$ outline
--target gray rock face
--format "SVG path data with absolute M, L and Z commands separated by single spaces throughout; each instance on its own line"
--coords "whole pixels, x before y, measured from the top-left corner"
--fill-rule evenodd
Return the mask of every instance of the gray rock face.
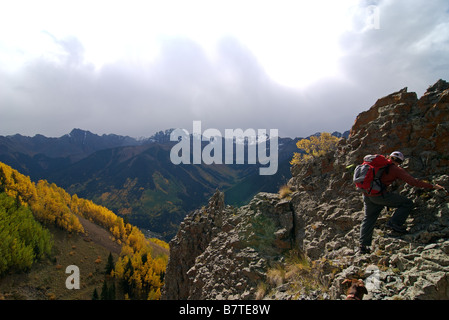
M 364 299 L 449 299 L 449 196 L 445 191 L 425 190 L 398 183 L 392 189 L 414 200 L 415 208 L 406 223 L 409 233 L 404 235 L 392 234 L 383 227 L 393 212 L 385 209 L 379 218 L 374 232 L 372 253 L 363 255 L 357 253 L 360 225 L 363 218 L 363 198 L 352 183 L 352 169 L 367 154 L 388 154 L 398 149 L 408 157 L 403 166 L 414 177 L 449 188 L 449 84 L 441 79 L 420 98 L 404 89 L 380 99 L 370 109 L 358 115 L 348 139 L 342 139 L 333 152 L 292 167 L 292 176 L 288 184 L 293 193 L 283 199 L 277 194 L 260 193 L 247 205 L 240 208 L 233 208 L 225 205 L 222 193 L 216 192 L 207 206 L 186 217 L 177 234 L 170 244 L 170 259 L 167 270 L 163 299 L 345 299 L 345 289 L 341 284 L 345 278 L 356 278 L 364 280 L 369 292 Z M 286 257 L 294 250 L 300 251 L 308 259 L 308 267 L 300 270 L 297 274 L 312 273 L 320 285 L 311 286 L 311 282 L 298 284 L 298 277 L 288 276 Z M 274 281 L 273 272 L 284 269 L 279 281 Z
M 281 259 L 284 252 L 292 248 L 293 240 L 293 213 L 290 208 L 290 202 L 280 200 L 277 194 L 260 193 L 247 205 L 240 208 L 224 207 L 224 193 L 217 191 L 210 200 L 208 206 L 198 210 L 185 218 L 176 237 L 170 243 L 170 258 L 166 274 L 166 281 L 162 298 L 167 299 L 256 299 L 258 284 L 265 279 L 265 273 L 270 264 L 277 260 Z

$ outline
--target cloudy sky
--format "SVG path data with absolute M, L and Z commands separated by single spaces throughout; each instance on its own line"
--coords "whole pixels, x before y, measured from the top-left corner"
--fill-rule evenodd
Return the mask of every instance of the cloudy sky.
M 110 133 L 147 138 L 157 131 L 172 128 L 184 128 L 191 131 L 193 120 L 201 120 L 203 129 L 216 128 L 223 132 L 226 128 L 278 129 L 281 136 L 301 137 L 320 131 L 344 131 L 350 129 L 357 114 L 373 105 L 377 99 L 405 87 L 421 96 L 427 88 L 441 78 L 449 81 L 449 2 L 445 0 L 313 1 L 288 0 L 178 0 L 144 0 L 46 1 L 0 0 L 0 135 L 22 134 L 32 136 L 38 133 L 59 138 L 76 127 L 99 134 Z

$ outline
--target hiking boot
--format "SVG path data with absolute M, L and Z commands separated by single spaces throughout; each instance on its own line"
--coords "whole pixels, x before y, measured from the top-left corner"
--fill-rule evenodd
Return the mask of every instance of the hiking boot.
M 359 253 L 362 254 L 370 254 L 371 252 L 369 248 L 367 246 L 361 245 L 359 249 Z
M 407 231 L 405 226 L 400 226 L 395 224 L 390 221 L 389 220 L 385 226 L 390 229 L 391 229 L 396 232 L 401 233 L 406 233 Z

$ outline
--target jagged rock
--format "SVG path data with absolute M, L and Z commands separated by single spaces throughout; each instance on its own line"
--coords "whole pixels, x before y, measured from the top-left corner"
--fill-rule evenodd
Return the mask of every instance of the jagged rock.
M 162 299 L 256 299 L 257 287 L 266 277 L 266 271 L 270 264 L 280 259 L 285 251 L 292 248 L 293 240 L 293 215 L 289 203 L 281 199 L 276 194 L 260 193 L 247 205 L 240 208 L 224 207 L 224 193 L 217 191 L 211 199 L 206 207 L 196 211 L 186 217 L 180 227 L 178 234 L 170 243 L 170 259 L 167 267 L 165 284 L 162 295 Z
M 357 254 L 358 241 L 363 212 L 362 195 L 353 187 L 351 167 L 362 162 L 364 155 L 377 153 L 388 154 L 396 150 L 402 151 L 407 158 L 403 165 L 414 177 L 449 187 L 449 83 L 440 79 L 419 99 L 405 88 L 380 99 L 368 110 L 357 116 L 348 138 L 339 142 L 335 151 L 291 168 L 292 176 L 288 183 L 293 192 L 289 198 L 282 199 L 276 194 L 259 193 L 248 205 L 238 208 L 226 207 L 220 191 L 212 197 L 208 206 L 187 216 L 170 245 L 170 253 L 163 299 L 305 299 L 345 299 L 345 292 L 341 284 L 346 277 L 362 278 L 370 289 L 366 299 L 449 299 L 449 196 L 443 191 L 422 190 L 405 185 L 395 185 L 395 191 L 405 195 L 414 201 L 415 207 L 407 222 L 409 233 L 401 236 L 389 233 L 384 227 L 392 213 L 386 209 L 379 218 L 374 233 L 372 254 Z M 318 272 L 323 288 L 302 290 L 283 282 L 264 296 L 258 292 L 258 284 L 267 281 L 267 270 L 284 261 L 285 251 L 299 248 L 308 258 L 311 264 Z
M 340 265 L 341 273 L 322 275 L 327 280 L 332 299 L 339 299 L 343 293 L 340 283 L 347 277 L 370 278 L 363 274 L 367 268 L 378 268 L 377 285 L 367 297 L 374 299 L 422 299 L 449 298 L 446 293 L 449 289 L 447 285 L 447 253 L 441 249 L 433 249 L 423 246 L 443 241 L 442 248 L 447 248 L 449 214 L 448 197 L 445 192 L 422 190 L 407 186 L 397 186 L 397 191 L 413 199 L 415 208 L 408 220 L 409 234 L 399 237 L 390 234 L 382 227 L 392 213 L 387 211 L 379 218 L 373 241 L 374 251 L 370 256 L 359 256 L 355 254 L 363 211 L 361 196 L 353 189 L 352 174 L 347 172 L 347 167 L 361 162 L 364 155 L 376 153 L 388 154 L 395 150 L 401 150 L 408 158 L 404 166 L 414 176 L 448 187 L 449 152 L 447 147 L 449 143 L 449 83 L 440 80 L 420 98 L 404 89 L 380 99 L 367 111 L 360 114 L 355 121 L 348 139 L 340 142 L 335 153 L 326 155 L 324 159 L 316 159 L 300 167 L 292 167 L 292 178 L 288 183 L 301 191 L 291 197 L 296 221 L 296 239 L 311 260 L 329 259 Z M 322 162 L 332 162 L 335 170 L 330 174 L 321 169 Z

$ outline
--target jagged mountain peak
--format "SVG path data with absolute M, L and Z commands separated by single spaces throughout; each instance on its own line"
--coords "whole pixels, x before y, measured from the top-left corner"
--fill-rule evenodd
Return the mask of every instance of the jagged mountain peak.
M 433 93 L 443 92 L 449 88 L 449 82 L 446 81 L 442 79 L 439 79 L 436 83 L 430 86 L 424 94 L 425 95 Z

